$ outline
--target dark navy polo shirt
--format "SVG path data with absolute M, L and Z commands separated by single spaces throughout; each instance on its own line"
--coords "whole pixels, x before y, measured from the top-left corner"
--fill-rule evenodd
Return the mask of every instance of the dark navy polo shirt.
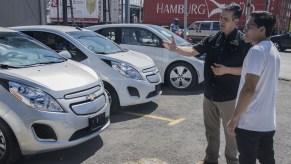
M 243 33 L 237 29 L 234 29 L 226 38 L 223 32 L 219 32 L 216 34 L 211 35 L 205 38 L 199 43 L 192 47 L 201 54 L 206 53 L 205 63 L 204 67 L 205 89 L 204 96 L 209 99 L 215 101 L 219 102 L 228 101 L 232 100 L 236 98 L 240 80 L 240 76 L 227 74 L 220 76 L 215 76 L 210 66 L 214 66 L 214 63 L 221 64 L 228 67 L 242 67 L 244 59 L 248 51 L 251 46 L 251 44 L 245 42 L 243 38 Z

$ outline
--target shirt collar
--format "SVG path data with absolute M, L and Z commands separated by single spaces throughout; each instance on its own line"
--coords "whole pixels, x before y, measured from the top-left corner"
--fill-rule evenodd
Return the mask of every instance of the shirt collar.
M 225 39 L 231 39 L 229 40 L 236 38 L 236 33 L 237 35 L 238 30 L 236 27 L 226 38 L 223 32 L 222 35 L 222 37 Z

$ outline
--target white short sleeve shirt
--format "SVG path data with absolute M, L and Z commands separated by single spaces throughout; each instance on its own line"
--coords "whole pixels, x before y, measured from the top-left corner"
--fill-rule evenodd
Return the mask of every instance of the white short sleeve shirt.
M 241 78 L 238 93 L 238 97 L 245 82 L 245 78 L 246 74 L 251 74 L 255 75 L 260 76 L 255 92 L 247 109 L 245 113 L 241 116 L 239 121 L 238 128 L 254 131 L 266 132 L 267 131 L 272 131 L 276 129 L 276 123 L 275 116 L 276 118 L 275 100 L 275 96 L 277 83 L 279 75 L 280 67 L 280 59 L 278 51 L 271 41 L 261 41 L 261 42 L 253 46 L 249 51 L 244 61 L 242 70 L 242 74 Z

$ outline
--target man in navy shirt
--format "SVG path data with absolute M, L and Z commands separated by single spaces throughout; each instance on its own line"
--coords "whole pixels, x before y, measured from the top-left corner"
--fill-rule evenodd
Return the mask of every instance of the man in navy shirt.
M 243 33 L 237 29 L 237 25 L 242 12 L 242 10 L 239 5 L 233 3 L 225 6 L 222 11 L 220 18 L 220 32 L 209 36 L 205 38 L 199 43 L 191 47 L 183 47 L 177 46 L 173 37 L 171 42 L 164 42 L 164 47 L 169 49 L 182 55 L 191 57 L 200 54 L 206 53 L 205 63 L 204 67 L 205 89 L 203 105 L 203 110 L 204 122 L 206 133 L 206 137 L 208 144 L 206 150 L 206 154 L 203 161 L 199 161 L 197 164 L 218 164 L 220 141 L 220 124 L 222 123 L 224 130 L 226 142 L 225 151 L 225 157 L 228 164 L 238 164 L 238 152 L 235 137 L 228 134 L 226 125 L 230 118 L 235 107 L 236 98 L 240 79 L 241 69 L 244 59 L 251 45 L 244 42 Z

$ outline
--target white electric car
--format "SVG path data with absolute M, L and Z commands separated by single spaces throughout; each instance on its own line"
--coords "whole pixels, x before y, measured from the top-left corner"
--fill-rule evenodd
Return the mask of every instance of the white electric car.
M 125 48 L 139 52 L 147 55 L 153 59 L 156 65 L 160 72 L 163 82 L 165 82 L 171 86 L 175 89 L 180 90 L 188 90 L 192 89 L 200 83 L 204 82 L 203 68 L 204 70 L 204 62 L 201 58 L 193 57 L 186 57 L 170 51 L 162 45 L 163 41 L 170 41 L 173 35 L 178 46 L 190 47 L 192 46 L 190 43 L 179 36 L 164 28 L 160 26 L 148 24 L 108 24 L 104 25 L 98 25 L 85 28 L 98 33 L 112 40 L 121 46 Z
M 124 49 L 112 41 L 103 36 L 89 30 L 83 29 L 77 27 L 45 25 L 47 26 L 38 25 L 40 26 L 33 26 L 13 27 L 13 29 L 20 31 L 40 41 L 56 51 L 65 54 L 64 52 L 69 52 L 71 59 L 82 63 L 90 67 L 97 72 L 102 79 L 110 101 L 111 103 L 111 112 L 116 111 L 121 106 L 125 106 L 139 104 L 149 102 L 157 98 L 162 93 L 160 83 L 161 85 L 161 78 L 158 70 L 152 59 L 143 54 L 129 50 Z
M 29 155 L 70 147 L 79 144 L 95 137 L 108 127 L 110 123 L 109 116 L 110 112 L 109 101 L 101 79 L 99 79 L 95 71 L 88 67 L 77 62 L 65 59 L 43 44 L 21 33 L 0 27 L 0 163 L 10 163 L 16 160 L 22 155 Z

